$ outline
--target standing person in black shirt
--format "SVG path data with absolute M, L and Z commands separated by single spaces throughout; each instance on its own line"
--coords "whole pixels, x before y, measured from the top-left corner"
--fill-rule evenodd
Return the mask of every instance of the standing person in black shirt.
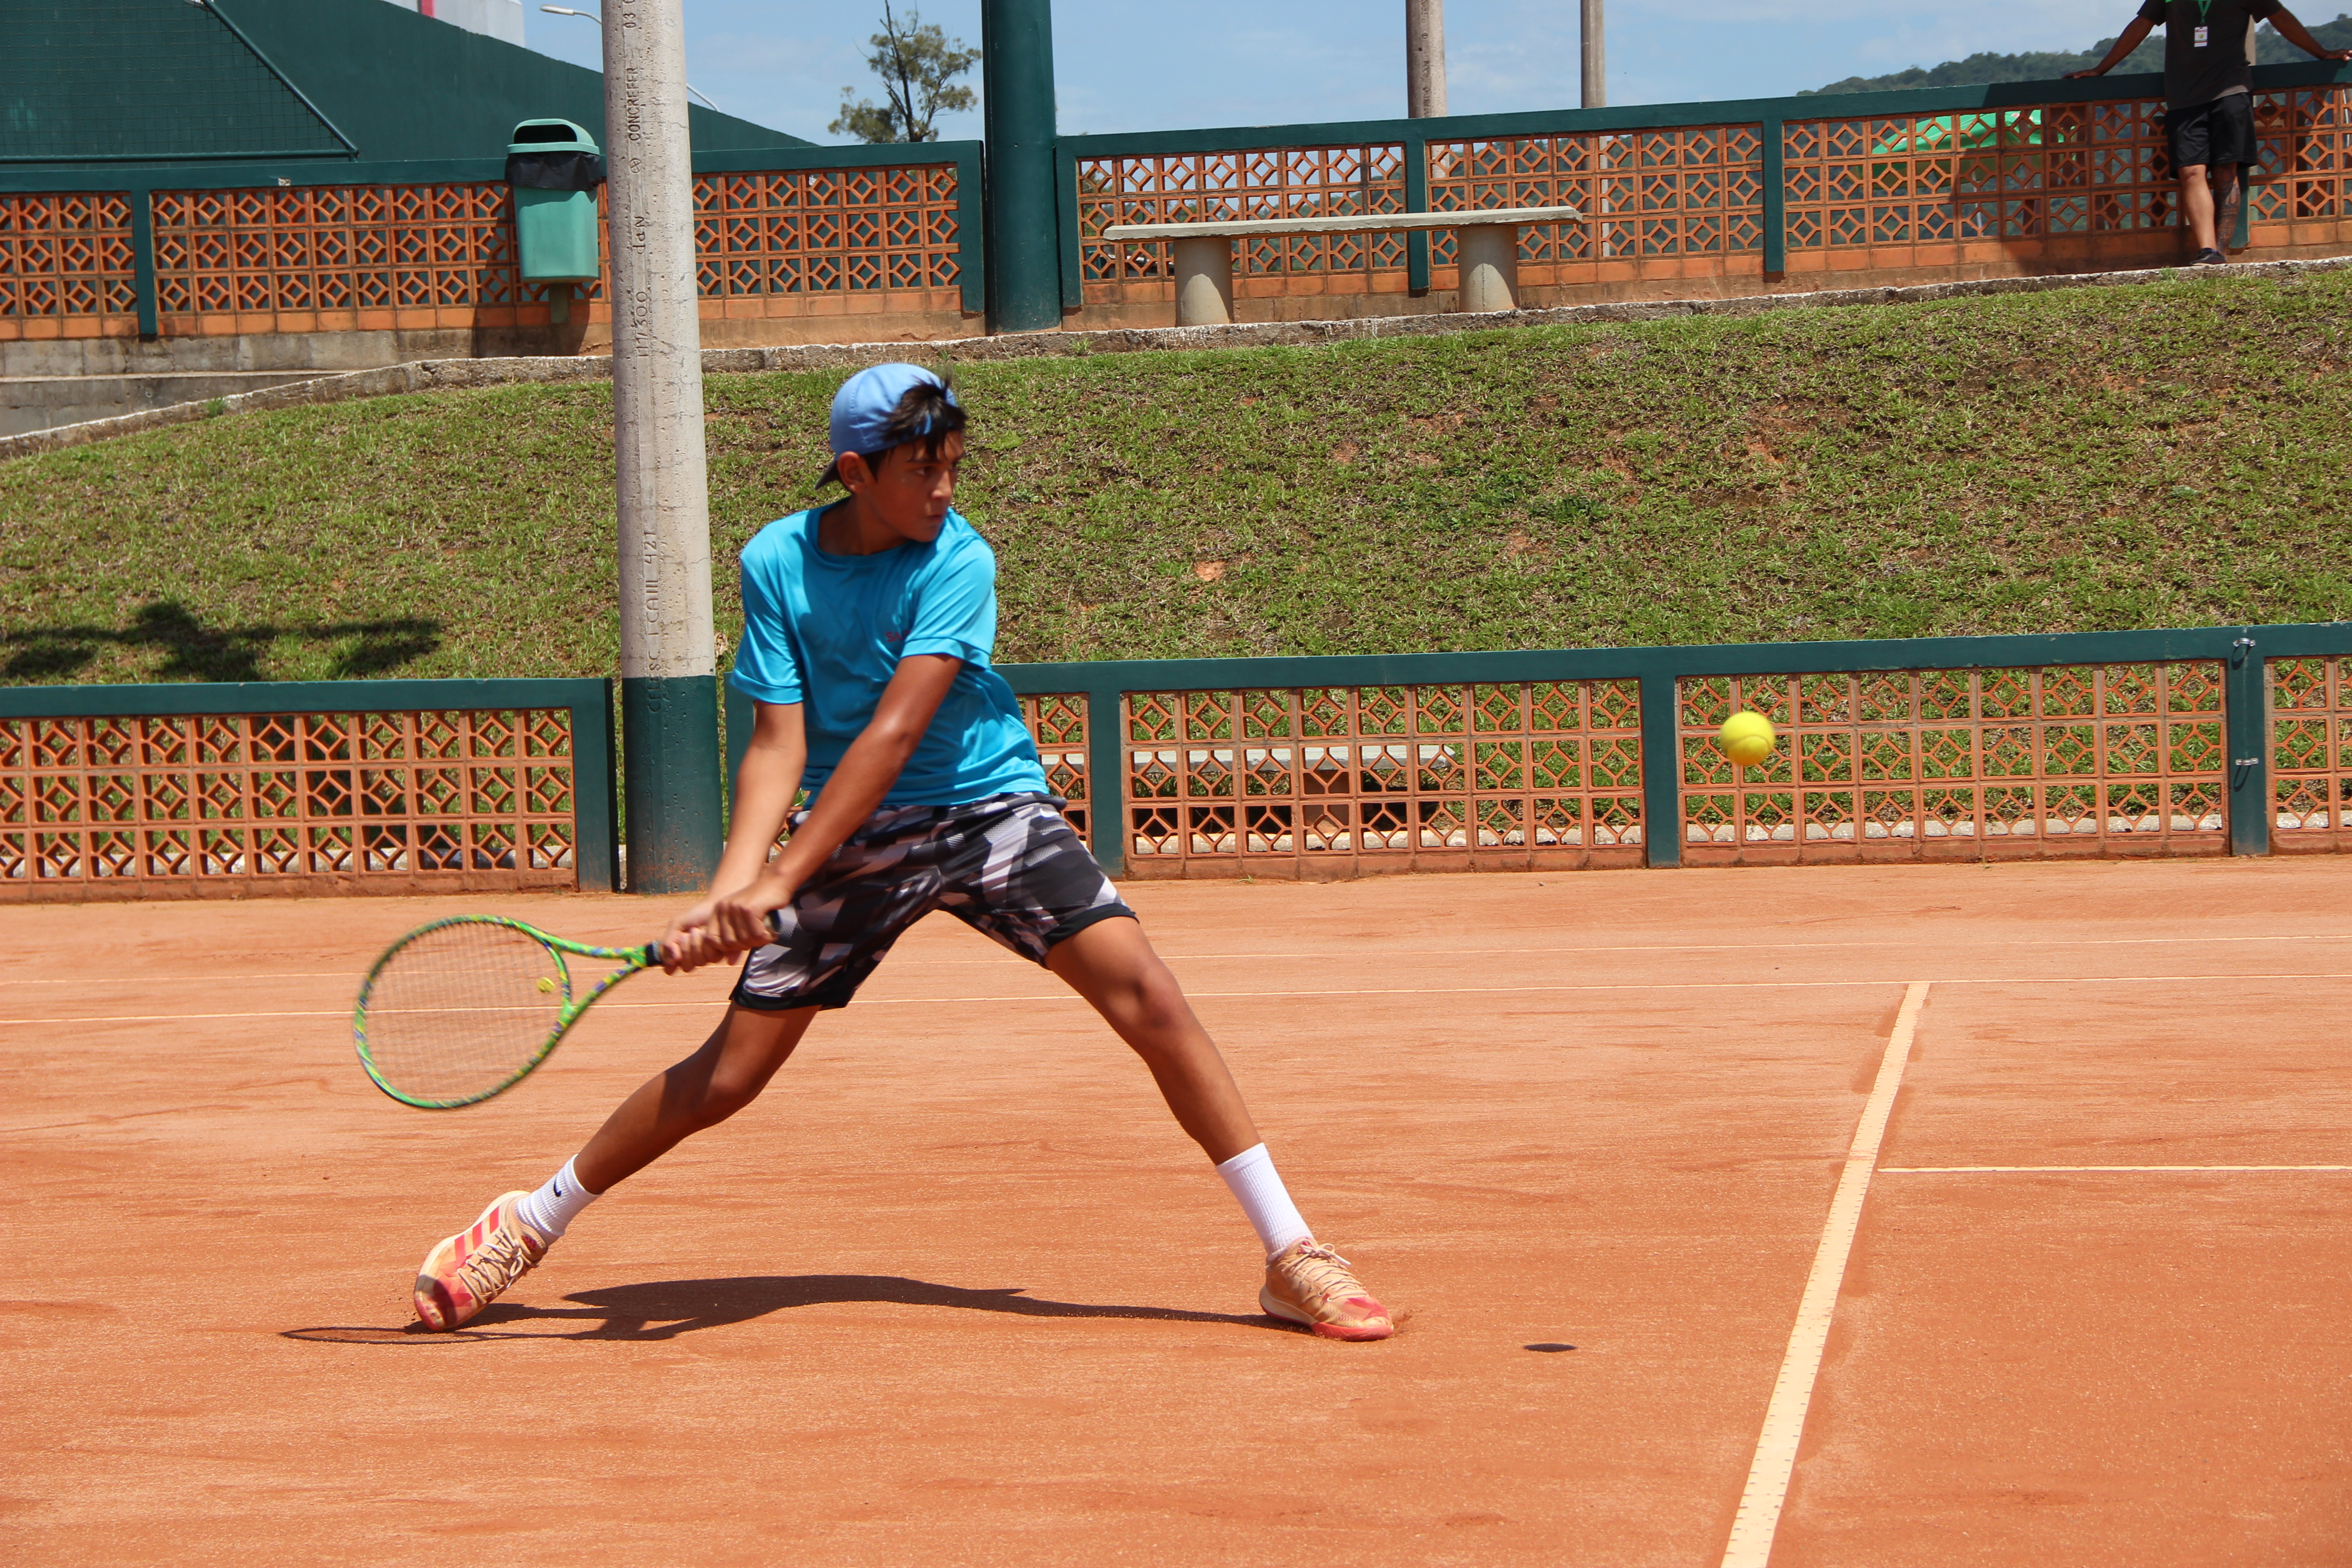
M 2352 49 L 2326 49 L 2279 0 L 2145 0 L 2137 16 L 2097 67 L 2067 74 L 2071 79 L 2103 75 L 2132 53 L 2157 25 L 2166 26 L 2165 72 L 2166 121 L 2171 163 L 2181 185 L 2182 209 L 2200 264 L 2219 264 L 2226 260 L 2221 247 L 2234 233 L 2242 188 L 2242 167 L 2259 162 L 2251 106 L 2251 77 L 2255 56 L 2255 24 L 2268 19 L 2284 39 L 2317 58 L 2333 61 L 2352 60 Z

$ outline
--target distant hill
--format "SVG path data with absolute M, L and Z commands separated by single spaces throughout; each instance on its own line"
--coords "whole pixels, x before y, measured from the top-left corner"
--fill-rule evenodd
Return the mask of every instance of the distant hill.
M 1827 94 L 2053 79 L 2098 64 L 2116 39 L 2109 37 L 2081 54 L 2034 52 L 2013 54 L 1980 53 L 1927 68 L 1915 67 L 1900 72 L 1874 78 L 1852 77 L 1814 90 Z M 2257 32 L 2257 61 L 2265 65 L 2298 62 L 2311 58 L 2264 24 Z M 2159 32 L 2153 35 L 2116 68 L 2116 75 L 2162 70 L 2163 35 Z M 2333 22 L 2309 26 L 2316 40 L 2331 47 L 2352 47 L 2352 17 L 2342 14 Z

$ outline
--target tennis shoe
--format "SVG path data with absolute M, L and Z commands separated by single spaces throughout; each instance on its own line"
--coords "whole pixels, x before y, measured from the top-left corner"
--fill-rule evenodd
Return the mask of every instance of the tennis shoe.
M 447 1331 L 464 1325 L 542 1259 L 551 1241 L 522 1220 L 517 1206 L 530 1194 L 520 1190 L 502 1194 L 467 1228 L 441 1241 L 425 1258 L 415 1283 L 414 1304 L 418 1317 L 430 1331 Z
M 2227 265 L 2227 258 L 2221 249 L 2210 247 L 2199 251 L 2194 259 L 2192 265 Z
M 1389 1310 L 1369 1293 L 1352 1273 L 1348 1260 L 1308 1237 L 1295 1243 L 1269 1261 L 1260 1298 L 1262 1309 L 1271 1316 L 1307 1326 L 1318 1336 L 1354 1342 L 1383 1340 L 1394 1331 Z

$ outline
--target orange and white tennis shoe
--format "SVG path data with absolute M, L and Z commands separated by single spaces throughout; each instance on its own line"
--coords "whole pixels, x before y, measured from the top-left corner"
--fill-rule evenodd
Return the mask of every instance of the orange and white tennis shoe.
M 551 1242 L 520 1218 L 517 1206 L 530 1194 L 518 1189 L 498 1197 L 469 1227 L 443 1240 L 425 1258 L 415 1282 L 414 1299 L 415 1313 L 427 1328 L 438 1331 L 451 1331 L 467 1322 L 543 1258 Z
M 1268 1261 L 1260 1300 L 1263 1310 L 1273 1316 L 1307 1326 L 1318 1336 L 1354 1342 L 1383 1340 L 1394 1332 L 1389 1310 L 1357 1280 L 1347 1259 L 1308 1237 L 1299 1240 Z

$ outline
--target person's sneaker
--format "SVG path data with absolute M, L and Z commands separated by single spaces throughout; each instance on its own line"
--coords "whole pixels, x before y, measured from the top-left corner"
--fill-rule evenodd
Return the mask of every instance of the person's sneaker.
M 1389 1310 L 1368 1292 L 1349 1270 L 1348 1260 L 1309 1237 L 1295 1243 L 1269 1261 L 1260 1297 L 1261 1308 L 1269 1315 L 1309 1327 L 1316 1335 L 1346 1341 L 1384 1340 L 1394 1331 Z
M 530 1194 L 520 1190 L 502 1194 L 467 1228 L 441 1241 L 425 1258 L 415 1284 L 414 1303 L 418 1319 L 431 1331 L 446 1331 L 463 1325 L 541 1261 L 551 1242 L 523 1221 L 516 1206 Z
M 2221 250 L 2217 248 L 2207 248 L 2198 252 L 2191 265 L 2217 265 L 2227 264 L 2227 258 Z

